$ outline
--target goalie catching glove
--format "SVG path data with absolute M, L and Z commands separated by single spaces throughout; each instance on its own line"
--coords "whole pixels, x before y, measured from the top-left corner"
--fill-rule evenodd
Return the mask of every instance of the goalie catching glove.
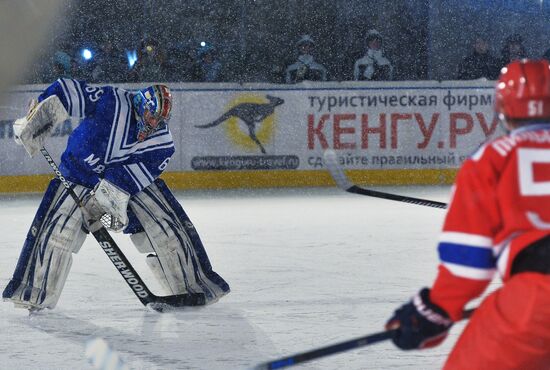
M 439 345 L 447 336 L 453 322 L 445 311 L 434 303 L 430 301 L 428 288 L 423 288 L 417 295 L 412 298 L 410 302 L 397 309 L 386 325 L 386 330 L 396 330 L 392 340 L 396 346 L 404 350 L 429 348 Z
M 31 157 L 43 147 L 45 139 L 50 133 L 54 127 L 68 119 L 69 116 L 60 99 L 55 94 L 38 103 L 33 100 L 30 104 L 29 110 L 26 117 L 20 118 L 15 121 L 13 125 L 14 137 L 17 144 L 22 145 Z
M 93 233 L 101 226 L 97 223 L 100 222 L 109 229 L 115 231 L 122 231 L 128 223 L 127 208 L 130 197 L 128 193 L 103 178 L 83 201 L 83 215 L 87 226 Z

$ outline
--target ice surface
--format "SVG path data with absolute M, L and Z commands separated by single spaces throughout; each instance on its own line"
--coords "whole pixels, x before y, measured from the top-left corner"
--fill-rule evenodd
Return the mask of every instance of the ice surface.
M 143 308 L 91 235 L 74 259 L 73 266 L 57 308 L 30 317 L 25 310 L 15 309 L 11 303 L 0 302 L 0 369 L 92 369 L 83 354 L 86 340 L 96 337 L 104 338 L 133 369 L 246 369 L 262 362 L 380 331 L 394 309 L 423 286 L 430 284 L 436 273 L 437 256 L 435 245 L 444 214 L 442 210 L 346 193 L 336 189 L 287 190 L 272 190 L 177 193 L 178 197 L 200 234 L 215 270 L 227 280 L 232 289 L 231 293 L 212 306 L 173 313 L 160 314 Z M 463 325 L 458 323 L 444 345 L 432 350 L 403 352 L 386 342 L 336 355 L 295 367 L 305 369 L 439 369 Z M 14 198 L 0 198 L 0 222 L 1 232 L 0 286 L 4 288 L 12 274 L 27 230 L 40 200 L 39 195 Z M 115 239 L 152 290 L 160 294 L 159 287 L 142 258 L 124 235 L 116 235 Z M 383 188 L 389 192 L 441 201 L 448 201 L 449 187 Z

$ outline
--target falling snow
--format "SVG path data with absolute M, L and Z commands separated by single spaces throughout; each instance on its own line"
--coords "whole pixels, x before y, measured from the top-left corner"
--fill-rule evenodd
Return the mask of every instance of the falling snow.
M 394 309 L 435 277 L 437 263 L 436 240 L 445 215 L 442 210 L 353 195 L 332 189 L 292 190 L 273 190 L 178 193 L 178 197 L 199 231 L 215 270 L 229 282 L 233 292 L 212 306 L 162 314 L 146 310 L 138 301 L 93 239 L 89 237 L 74 261 L 71 273 L 57 307 L 31 316 L 7 302 L 0 303 L 1 322 L 0 359 L 3 368 L 32 369 L 91 369 L 84 355 L 85 341 L 97 337 L 105 339 L 133 369 L 247 369 L 258 363 L 380 331 Z M 455 326 L 450 337 L 443 346 L 427 351 L 402 352 L 387 342 L 332 356 L 301 366 L 306 369 L 439 369 L 463 326 L 461 322 Z M 4 232 L 0 246 L 4 256 L 0 261 L 0 284 L 5 287 L 15 266 L 23 240 L 40 199 L 37 195 L 12 199 L 0 199 L 0 222 Z M 160 294 L 159 287 L 139 254 L 124 235 L 116 235 L 116 240 L 152 290 Z M 448 201 L 449 187 L 408 188 L 384 188 L 385 190 L 442 201 Z

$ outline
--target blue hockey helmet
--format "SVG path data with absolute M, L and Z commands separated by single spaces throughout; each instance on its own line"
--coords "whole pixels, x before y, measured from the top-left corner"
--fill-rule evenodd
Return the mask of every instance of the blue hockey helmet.
M 166 126 L 167 122 L 169 121 L 172 104 L 172 98 L 170 90 L 166 85 L 154 85 L 138 91 L 133 98 L 133 103 L 134 109 L 138 117 L 138 141 L 142 141 L 157 130 Z

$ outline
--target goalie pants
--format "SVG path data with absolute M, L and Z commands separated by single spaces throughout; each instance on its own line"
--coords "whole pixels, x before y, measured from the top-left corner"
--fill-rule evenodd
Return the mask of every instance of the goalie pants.
M 180 205 L 162 180 L 157 179 L 153 184 L 131 198 L 128 211 L 130 222 L 124 233 L 134 234 L 130 237 L 137 248 L 144 253 L 151 253 L 146 260 L 160 282 L 171 294 L 192 292 L 205 294 L 208 303 L 212 303 L 230 291 L 229 286 L 213 269 L 196 230 Z M 78 252 L 86 237 L 87 232 L 84 228 L 81 213 L 74 201 L 59 180 L 55 179 L 50 182 L 28 233 L 13 276 L 2 294 L 3 298 L 28 308 L 54 308 L 58 301 L 72 263 L 72 254 Z M 78 185 L 73 189 L 81 198 L 90 190 Z
M 535 370 L 550 369 L 550 275 L 530 272 L 523 272 L 512 276 L 503 286 L 488 296 L 473 315 L 448 358 L 444 370 L 460 370 L 464 369 L 481 370 L 491 369 L 508 370 L 516 369 L 527 370 Z

